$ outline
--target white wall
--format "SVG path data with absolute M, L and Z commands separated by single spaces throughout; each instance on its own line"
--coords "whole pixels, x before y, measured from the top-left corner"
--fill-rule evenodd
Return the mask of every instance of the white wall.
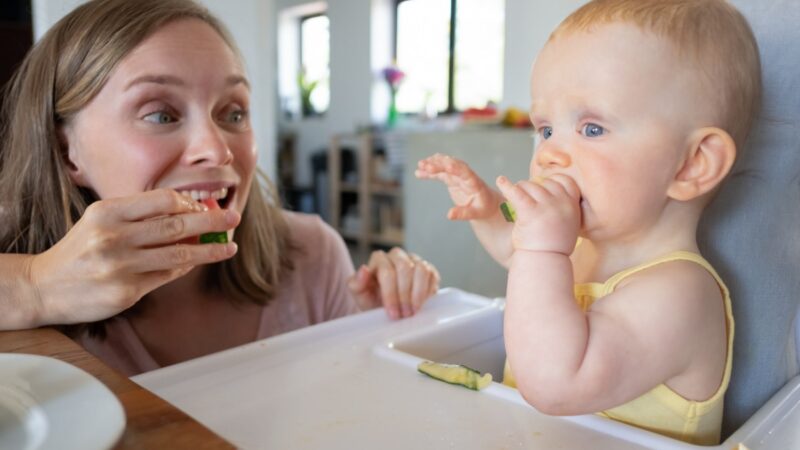
M 229 0 L 202 0 L 200 1 L 228 27 L 243 54 L 252 88 L 251 112 L 255 137 L 259 147 L 259 165 L 271 179 L 275 174 L 276 111 L 275 104 L 275 59 L 275 34 L 270 31 L 269 24 L 274 24 L 274 2 L 259 0 L 235 0 L 236 7 L 230 7 L 233 3 Z M 37 39 L 43 35 L 49 27 L 78 5 L 84 3 L 84 0 L 33 0 L 34 33 Z

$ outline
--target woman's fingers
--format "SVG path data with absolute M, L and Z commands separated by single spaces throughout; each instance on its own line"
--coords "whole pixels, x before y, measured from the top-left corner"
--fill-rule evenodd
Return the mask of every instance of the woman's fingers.
M 96 219 L 107 223 L 140 221 L 162 216 L 204 211 L 207 207 L 192 199 L 173 190 L 167 189 L 156 189 L 158 190 L 147 191 L 137 195 L 121 198 L 108 199 L 91 205 L 86 211 L 89 216 L 97 215 Z
M 230 230 L 236 227 L 241 219 L 238 213 L 233 210 L 208 210 L 210 211 L 165 216 L 143 221 L 126 224 L 122 233 L 123 237 L 134 247 L 142 247 L 175 243 L 186 238 L 197 236 L 209 232 Z
M 387 254 L 394 268 L 394 272 L 397 280 L 397 289 L 399 308 L 400 313 L 402 317 L 408 317 L 413 315 L 413 307 L 412 303 L 413 293 L 412 288 L 414 280 L 414 273 L 415 263 L 405 251 L 399 248 L 395 247 Z
M 414 254 L 409 255 L 414 263 L 414 271 L 411 298 L 412 313 L 416 313 L 421 308 L 427 298 L 434 294 L 438 290 L 439 276 L 438 271 L 429 263 L 423 260 L 418 256 Z
M 400 306 L 397 277 L 394 266 L 386 253 L 381 251 L 374 251 L 371 255 L 367 266 L 371 273 L 373 273 L 377 283 L 378 298 L 391 318 L 395 319 L 400 317 Z
M 369 265 L 378 285 L 379 299 L 391 318 L 409 317 L 415 314 L 429 297 L 437 292 L 440 277 L 438 272 L 431 264 L 414 254 L 410 254 L 399 248 L 394 248 L 388 253 L 377 251 L 372 254 Z
M 120 258 L 120 270 L 136 273 L 156 272 L 176 269 L 180 270 L 190 268 L 198 265 L 214 263 L 230 258 L 236 254 L 238 247 L 234 241 L 224 244 L 206 244 L 202 245 L 182 244 L 177 244 L 138 250 L 127 258 Z

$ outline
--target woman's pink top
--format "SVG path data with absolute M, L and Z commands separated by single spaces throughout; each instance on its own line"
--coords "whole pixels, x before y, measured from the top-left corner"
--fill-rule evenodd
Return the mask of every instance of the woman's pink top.
M 265 307 L 261 309 L 261 318 L 257 338 L 262 339 L 357 312 L 358 308 L 347 287 L 347 280 L 355 271 L 345 244 L 339 235 L 317 216 L 286 211 L 284 215 L 291 231 L 291 241 L 301 250 L 294 252 L 294 270 L 283 280 L 276 297 Z M 156 369 L 161 367 L 148 352 L 127 318 L 120 315 L 107 321 L 105 339 L 91 338 L 85 333 L 75 339 L 86 349 L 110 366 L 129 376 Z

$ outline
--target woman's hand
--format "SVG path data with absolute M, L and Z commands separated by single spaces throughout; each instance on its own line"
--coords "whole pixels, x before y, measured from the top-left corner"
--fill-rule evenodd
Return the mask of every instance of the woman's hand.
M 393 319 L 409 317 L 416 313 L 427 299 L 437 292 L 440 279 L 439 273 L 433 265 L 414 254 L 407 253 L 402 249 L 395 247 L 388 252 L 374 251 L 366 265 L 362 265 L 348 281 L 348 287 L 362 310 L 383 306 L 389 316 Z
M 209 210 L 194 200 L 169 189 L 160 189 L 127 197 L 98 201 L 89 206 L 82 217 L 59 242 L 46 251 L 30 259 L 28 277 L 36 293 L 36 325 L 90 322 L 110 317 L 132 306 L 147 293 L 189 272 L 194 266 L 221 261 L 232 257 L 237 251 L 236 243 L 192 245 L 180 242 L 207 232 L 233 229 L 240 221 L 240 215 L 232 210 Z
M 436 154 L 418 162 L 418 167 L 415 173 L 416 177 L 422 179 L 438 179 L 446 185 L 451 198 L 455 205 L 448 212 L 447 217 L 451 220 L 483 220 L 499 214 L 499 206 L 503 199 L 497 192 L 493 190 L 463 161 L 446 155 Z

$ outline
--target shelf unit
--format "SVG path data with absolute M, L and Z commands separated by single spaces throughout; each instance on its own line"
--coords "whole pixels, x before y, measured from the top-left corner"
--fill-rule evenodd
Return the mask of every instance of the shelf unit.
M 358 255 L 362 261 L 366 261 L 371 251 L 377 248 L 385 248 L 404 245 L 402 225 L 396 224 L 392 226 L 380 220 L 376 223 L 374 216 L 379 216 L 374 210 L 379 203 L 394 205 L 398 223 L 402 216 L 402 190 L 400 185 L 383 183 L 376 179 L 374 169 L 376 143 L 382 136 L 371 131 L 355 134 L 338 134 L 331 137 L 328 160 L 330 187 L 330 216 L 331 224 L 346 240 L 356 244 Z M 349 193 L 355 195 L 358 226 L 351 230 L 343 227 L 342 195 Z M 342 149 L 346 146 L 355 147 L 355 158 L 357 181 L 342 180 Z

